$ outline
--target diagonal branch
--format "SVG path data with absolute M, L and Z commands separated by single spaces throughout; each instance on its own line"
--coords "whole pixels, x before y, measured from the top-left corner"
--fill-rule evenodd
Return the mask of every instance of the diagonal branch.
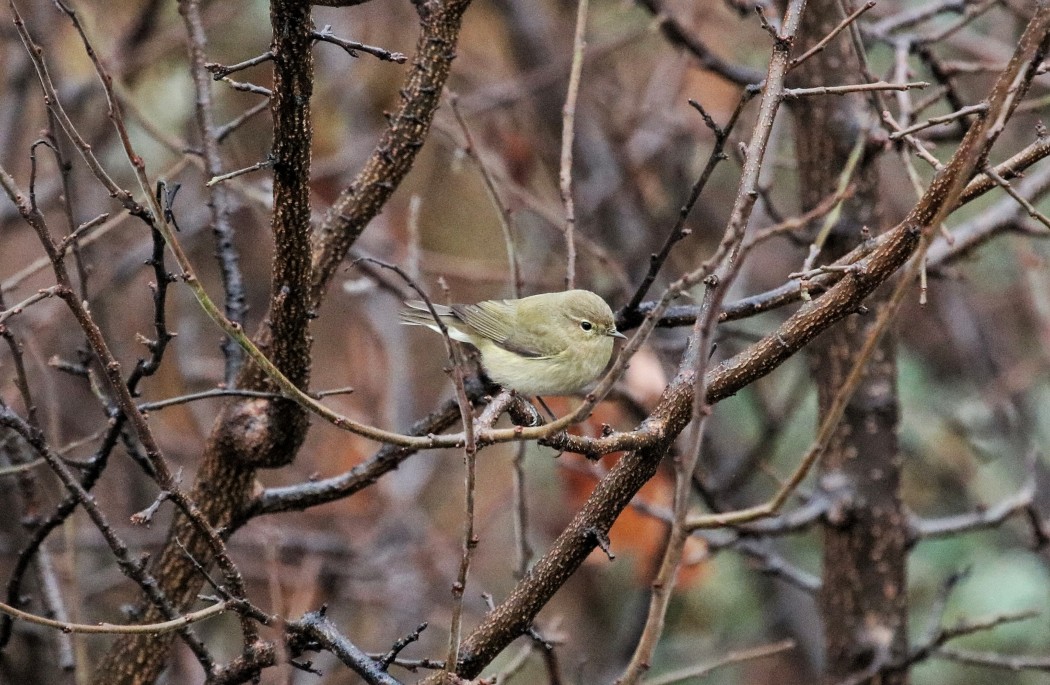
M 890 231 L 889 238 L 863 261 L 863 268 L 847 275 L 823 296 L 807 304 L 772 333 L 742 353 L 711 370 L 707 384 L 707 402 L 714 403 L 769 372 L 828 327 L 856 310 L 867 296 L 905 264 L 920 244 L 920 237 L 957 205 L 960 192 L 986 157 L 1001 128 L 1029 84 L 1048 47 L 1050 9 L 1040 5 L 1026 28 L 1014 55 L 992 90 L 987 114 L 977 119 L 953 156 L 903 222 Z M 513 639 L 528 628 L 536 614 L 576 570 L 644 483 L 655 474 L 659 460 L 689 421 L 695 380 L 690 370 L 682 370 L 669 385 L 655 410 L 640 428 L 654 438 L 634 451 L 628 452 L 600 482 L 569 525 L 502 604 L 498 605 L 464 642 L 457 673 L 472 678 Z
M 415 4 L 423 20 L 421 30 L 406 82 L 402 89 L 400 107 L 389 117 L 389 125 L 362 169 L 329 209 L 315 237 L 313 247 L 313 271 L 309 300 L 314 308 L 320 307 L 325 292 L 340 262 L 371 220 L 376 216 L 412 166 L 416 154 L 426 138 L 451 67 L 462 17 L 471 0 L 424 0 Z

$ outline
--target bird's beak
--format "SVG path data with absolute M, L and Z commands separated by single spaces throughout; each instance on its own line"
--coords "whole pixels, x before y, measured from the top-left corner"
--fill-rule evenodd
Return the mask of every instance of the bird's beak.
M 627 340 L 627 336 L 617 330 L 613 329 L 612 331 L 608 333 L 608 336 Z

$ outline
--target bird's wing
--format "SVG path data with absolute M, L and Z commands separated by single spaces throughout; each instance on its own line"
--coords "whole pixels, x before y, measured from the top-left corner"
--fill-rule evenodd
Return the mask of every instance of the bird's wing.
M 540 341 L 526 331 L 521 331 L 516 321 L 514 311 L 505 300 L 490 300 L 471 305 L 453 305 L 454 314 L 474 331 L 507 350 L 528 358 L 546 358 L 553 354 L 550 350 L 544 349 Z

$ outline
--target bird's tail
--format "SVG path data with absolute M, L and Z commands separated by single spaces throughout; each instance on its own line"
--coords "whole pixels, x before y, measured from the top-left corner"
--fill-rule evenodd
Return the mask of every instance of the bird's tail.
M 406 307 L 399 311 L 399 317 L 401 322 L 408 325 L 417 325 L 426 327 L 437 332 L 441 331 L 429 309 L 424 302 L 417 300 L 405 301 Z M 470 335 L 461 330 L 460 320 L 453 308 L 444 305 L 434 304 L 434 310 L 445 324 L 450 338 L 462 342 L 476 344 Z
M 428 327 L 437 330 L 438 328 L 434 321 L 433 316 L 425 303 L 420 300 L 409 300 L 405 302 L 405 308 L 401 309 L 399 313 L 399 318 L 402 323 L 408 325 L 419 325 Z M 453 310 L 448 306 L 437 304 L 433 304 L 434 309 L 440 317 L 447 317 L 454 316 Z

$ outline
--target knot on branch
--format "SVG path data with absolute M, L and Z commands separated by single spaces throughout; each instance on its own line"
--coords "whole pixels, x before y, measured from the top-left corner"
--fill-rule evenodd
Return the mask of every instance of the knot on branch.
M 246 465 L 261 468 L 277 468 L 288 464 L 304 438 L 307 421 L 302 409 L 291 401 L 257 398 L 230 403 L 219 416 L 214 439 L 225 456 Z

